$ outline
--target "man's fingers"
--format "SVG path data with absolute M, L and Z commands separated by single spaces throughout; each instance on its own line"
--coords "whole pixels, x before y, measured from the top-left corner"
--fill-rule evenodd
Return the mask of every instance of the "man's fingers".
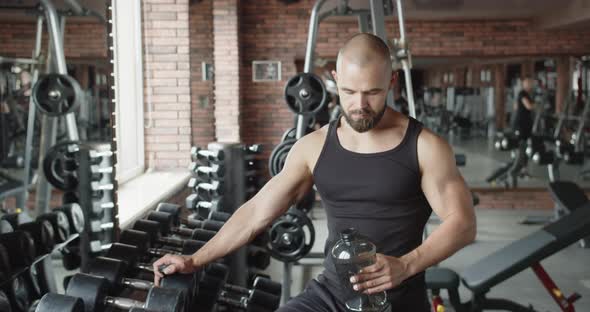
M 389 281 L 374 287 L 372 287 L 367 289 L 363 291 L 363 293 L 370 294 L 372 294 L 382 292 L 393 288 L 394 287 L 394 283 L 390 281 Z
M 384 275 L 384 271 L 382 269 L 381 271 L 370 273 L 360 273 L 351 277 L 350 282 L 354 284 L 354 283 L 358 283 L 366 281 L 377 278 Z
M 159 267 L 159 272 L 161 272 L 165 275 L 169 275 L 177 272 L 178 270 L 177 265 L 175 264 L 167 264 L 169 265 L 164 265 Z
M 170 255 L 165 255 L 153 263 L 154 282 L 155 286 L 159 286 L 160 279 L 164 277 L 164 274 L 170 274 L 165 272 L 163 274 L 160 270 L 160 267 L 164 266 L 168 266 L 171 262 Z
M 381 271 L 384 266 L 384 262 L 382 261 L 376 261 L 375 263 L 369 266 L 362 268 L 359 273 L 374 273 L 380 271 Z
M 369 289 L 373 289 L 375 288 L 391 282 L 391 278 L 389 276 L 385 276 L 381 275 L 380 277 L 374 278 L 361 283 L 354 284 L 353 289 L 358 290 L 356 291 L 361 291 Z

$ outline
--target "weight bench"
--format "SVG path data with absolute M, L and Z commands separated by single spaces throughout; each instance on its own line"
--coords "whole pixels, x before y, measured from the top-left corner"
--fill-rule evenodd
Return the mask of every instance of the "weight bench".
M 575 183 L 568 181 L 557 181 L 549 183 L 548 188 L 551 196 L 555 203 L 555 218 L 559 218 L 570 213 L 576 209 L 582 206 L 590 201 L 583 190 Z M 590 248 L 590 237 L 580 239 L 580 246 L 584 248 Z
M 466 269 L 461 276 L 462 283 L 472 292 L 472 298 L 468 302 L 460 303 L 458 298 L 458 283 L 459 275 L 451 270 L 442 268 L 431 268 L 426 271 L 426 279 L 427 287 L 433 291 L 433 303 L 440 304 L 439 290 L 445 289 L 449 292 L 451 303 L 457 312 L 466 311 L 472 312 L 498 309 L 509 311 L 536 311 L 530 308 L 506 299 L 494 299 L 485 297 L 491 288 L 530 267 L 536 274 L 562 311 L 576 311 L 572 303 L 581 297 L 575 293 L 566 298 L 541 265 L 540 261 L 558 252 L 590 234 L 590 201 L 560 219 L 525 237 L 510 244 L 475 263 Z

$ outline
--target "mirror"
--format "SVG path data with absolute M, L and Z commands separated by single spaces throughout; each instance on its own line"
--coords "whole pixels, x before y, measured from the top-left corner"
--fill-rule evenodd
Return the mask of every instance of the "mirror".
M 448 140 L 456 152 L 467 155 L 467 165 L 460 168 L 469 186 L 473 188 L 509 188 L 528 187 L 545 188 L 549 181 L 560 179 L 573 181 L 583 186 L 588 186 L 590 177 L 583 166 L 584 135 L 586 107 L 590 105 L 587 100 L 589 66 L 583 58 L 565 57 L 519 57 L 492 59 L 469 58 L 415 57 L 413 81 L 419 113 L 418 118 L 429 128 Z M 535 104 L 531 117 L 532 139 L 510 147 L 506 146 L 518 123 L 516 104 L 523 87 L 524 77 L 531 78 L 532 87 L 528 94 Z M 556 140 L 562 147 L 561 154 L 556 156 L 552 153 L 556 148 Z M 563 79 L 559 81 L 558 70 L 565 71 Z M 568 79 L 572 82 L 569 86 L 561 87 Z
M 40 172 L 43 164 L 42 157 L 52 146 L 59 142 L 77 140 L 90 143 L 98 148 L 110 146 L 113 135 L 111 121 L 113 109 L 111 98 L 111 79 L 112 67 L 108 44 L 108 8 L 111 0 L 46 0 L 40 1 L 24 0 L 20 1 L 3 1 L 0 5 L 0 18 L 2 26 L 0 32 L 0 121 L 0 204 L 5 211 L 12 211 L 16 208 L 29 208 L 32 215 L 37 215 L 63 203 L 64 192 L 51 187 Z M 54 38 L 53 31 L 61 36 Z M 53 168 L 57 171 L 64 168 Z

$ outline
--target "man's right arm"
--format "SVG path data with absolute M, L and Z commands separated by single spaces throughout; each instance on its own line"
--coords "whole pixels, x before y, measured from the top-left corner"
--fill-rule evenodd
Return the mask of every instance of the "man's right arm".
M 307 155 L 305 144 L 306 138 L 302 138 L 294 145 L 286 159 L 285 165 L 281 172 L 267 182 L 263 188 L 252 198 L 235 211 L 231 217 L 214 237 L 192 256 L 183 257 L 167 255 L 153 263 L 156 286 L 159 284 L 159 280 L 163 275 L 159 273 L 158 268 L 163 265 L 167 266 L 164 274 L 171 274 L 177 272 L 191 272 L 208 263 L 225 256 L 251 241 L 277 218 L 283 214 L 292 204 L 300 200 L 309 190 L 314 182 L 306 159 Z

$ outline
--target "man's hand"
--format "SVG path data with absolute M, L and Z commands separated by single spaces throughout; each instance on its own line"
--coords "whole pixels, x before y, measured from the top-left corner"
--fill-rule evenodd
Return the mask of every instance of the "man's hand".
M 176 273 L 190 273 L 195 272 L 198 268 L 194 266 L 193 261 L 191 256 L 187 255 L 177 255 L 167 254 L 153 263 L 154 281 L 155 286 L 160 286 L 160 280 L 166 275 L 170 275 Z
M 356 291 L 362 291 L 363 293 L 370 294 L 376 293 L 391 289 L 397 286 L 408 277 L 407 270 L 407 264 L 402 261 L 398 258 L 376 253 L 376 261 L 373 265 L 363 268 L 358 274 L 351 277 L 350 281 Z

